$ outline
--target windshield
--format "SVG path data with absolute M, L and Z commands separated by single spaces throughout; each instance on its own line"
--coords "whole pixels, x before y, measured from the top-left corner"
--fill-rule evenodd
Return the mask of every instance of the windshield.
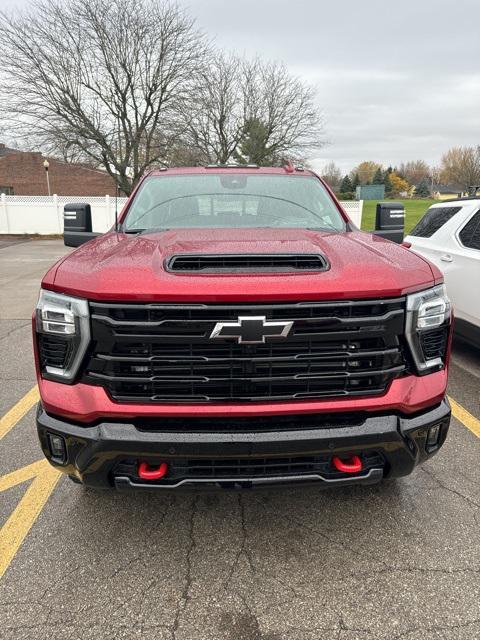
M 135 232 L 157 229 L 200 228 L 247 228 L 270 227 L 310 228 L 334 231 L 345 231 L 346 224 L 325 188 L 317 178 L 310 176 L 290 176 L 286 175 L 217 173 L 211 174 L 164 176 L 153 176 L 146 179 L 133 200 L 123 224 L 124 232 Z

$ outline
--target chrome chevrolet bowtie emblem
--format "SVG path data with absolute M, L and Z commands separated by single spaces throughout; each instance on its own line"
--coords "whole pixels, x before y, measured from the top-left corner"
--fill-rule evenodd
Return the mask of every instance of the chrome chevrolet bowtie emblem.
M 266 338 L 283 338 L 287 337 L 293 325 L 293 321 L 276 322 L 274 321 L 267 321 L 265 316 L 249 316 L 245 317 L 238 317 L 238 322 L 218 322 L 215 326 L 210 336 L 211 339 L 235 339 L 240 344 L 256 344 L 265 343 Z

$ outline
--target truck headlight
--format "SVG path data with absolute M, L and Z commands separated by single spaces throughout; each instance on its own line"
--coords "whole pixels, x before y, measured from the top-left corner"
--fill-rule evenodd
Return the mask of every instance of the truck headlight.
M 451 306 L 443 284 L 429 289 L 412 294 L 407 295 L 406 335 L 417 371 L 421 375 L 443 368 L 445 363 L 448 340 L 448 335 L 451 319 Z
M 88 302 L 82 299 L 52 292 L 47 290 L 41 290 L 36 309 L 36 327 L 40 369 L 44 377 L 71 383 L 75 377 L 90 341 L 90 326 Z

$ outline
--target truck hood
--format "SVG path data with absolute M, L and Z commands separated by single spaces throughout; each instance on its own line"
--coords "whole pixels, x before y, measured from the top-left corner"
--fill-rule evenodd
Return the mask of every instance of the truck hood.
M 404 247 L 364 232 L 328 233 L 302 229 L 181 229 L 137 235 L 110 232 L 80 247 L 54 266 L 47 274 L 42 283 L 45 288 L 95 300 L 184 302 L 306 300 L 394 297 L 435 285 L 438 279 L 427 261 Z M 170 273 L 165 268 L 165 259 L 183 253 L 227 254 L 278 253 L 320 253 L 328 259 L 331 268 L 325 272 L 232 274 Z

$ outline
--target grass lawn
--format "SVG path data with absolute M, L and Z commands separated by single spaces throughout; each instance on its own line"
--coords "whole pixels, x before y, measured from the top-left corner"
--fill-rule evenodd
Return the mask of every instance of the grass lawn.
M 393 201 L 398 201 L 403 203 L 406 212 L 405 225 L 405 234 L 406 236 L 430 206 L 439 201 L 428 199 L 406 199 L 404 200 L 396 199 Z M 375 214 L 377 201 L 364 201 L 363 205 L 362 224 L 362 230 L 373 230 L 375 226 Z

